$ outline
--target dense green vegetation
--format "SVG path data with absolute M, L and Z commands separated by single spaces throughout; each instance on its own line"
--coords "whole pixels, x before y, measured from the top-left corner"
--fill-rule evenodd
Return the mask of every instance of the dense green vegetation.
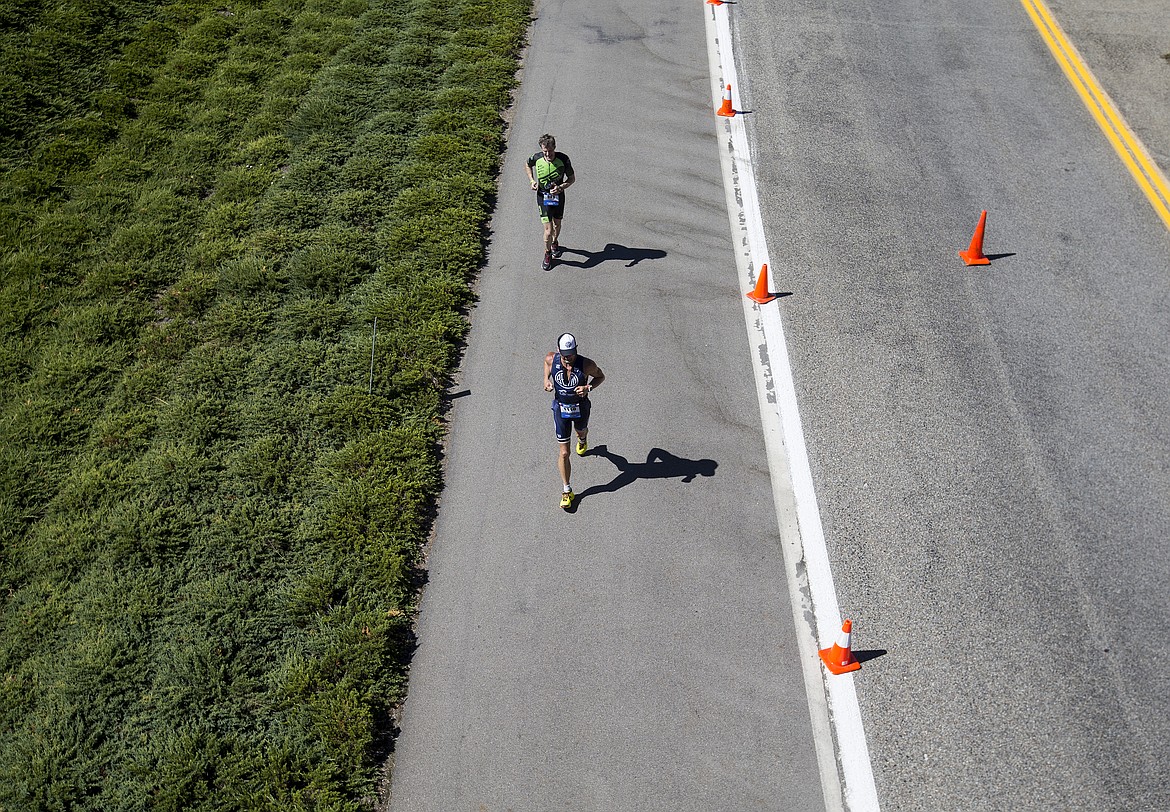
M 494 190 L 506 107 L 530 0 L 57 0 L 6 0 L 0 10 L 0 592 L 0 810 L 362 809 L 371 805 L 379 766 L 392 744 L 392 709 L 403 698 L 420 561 L 439 483 L 442 392 L 456 357 Z M 372 389 L 369 382 L 372 321 L 378 326 Z

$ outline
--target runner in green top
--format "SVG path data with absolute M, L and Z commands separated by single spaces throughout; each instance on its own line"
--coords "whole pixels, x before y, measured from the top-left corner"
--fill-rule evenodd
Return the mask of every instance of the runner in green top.
M 565 189 L 576 180 L 569 156 L 555 150 L 556 143 L 553 135 L 545 134 L 539 140 L 540 151 L 528 158 L 526 170 L 531 187 L 536 192 L 538 209 L 544 228 L 545 251 L 542 267 L 545 271 L 551 267 L 554 256 L 561 256 L 559 237 L 565 204 Z

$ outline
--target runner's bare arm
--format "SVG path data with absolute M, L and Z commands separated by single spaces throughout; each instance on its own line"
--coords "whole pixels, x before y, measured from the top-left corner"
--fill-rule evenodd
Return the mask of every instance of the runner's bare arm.
M 602 382 L 605 380 L 605 375 L 596 363 L 592 363 L 589 368 L 584 369 L 589 378 L 589 382 L 588 386 L 590 390 L 597 387 Z

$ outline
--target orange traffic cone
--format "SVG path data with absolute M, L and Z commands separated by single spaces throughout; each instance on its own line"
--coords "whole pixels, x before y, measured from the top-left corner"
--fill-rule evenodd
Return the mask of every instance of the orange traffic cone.
M 745 296 L 760 304 L 768 303 L 778 297 L 769 291 L 767 265 L 762 263 L 755 288 Z
M 731 93 L 731 85 L 727 84 L 725 90 L 721 106 L 717 111 L 718 116 L 732 117 L 737 114 L 732 104 Z
M 861 666 L 860 662 L 855 658 L 851 650 L 851 620 L 845 620 L 838 641 L 830 648 L 820 650 L 818 654 L 830 672 L 837 675 L 858 670 Z
M 723 4 L 723 0 L 705 0 L 706 3 L 715 6 L 719 6 Z
M 982 252 L 983 239 L 987 212 L 983 210 L 968 249 L 959 251 L 959 255 L 968 266 L 975 265 L 985 265 L 990 263 L 990 259 L 985 256 Z

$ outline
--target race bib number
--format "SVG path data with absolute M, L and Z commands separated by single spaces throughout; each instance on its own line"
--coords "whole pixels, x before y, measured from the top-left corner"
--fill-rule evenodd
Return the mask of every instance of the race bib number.
M 571 419 L 575 419 L 581 416 L 580 404 L 578 403 L 571 404 L 567 403 L 559 403 L 560 414 L 562 418 Z
M 545 206 L 554 206 L 559 205 L 561 199 L 559 194 L 543 193 L 543 202 Z

